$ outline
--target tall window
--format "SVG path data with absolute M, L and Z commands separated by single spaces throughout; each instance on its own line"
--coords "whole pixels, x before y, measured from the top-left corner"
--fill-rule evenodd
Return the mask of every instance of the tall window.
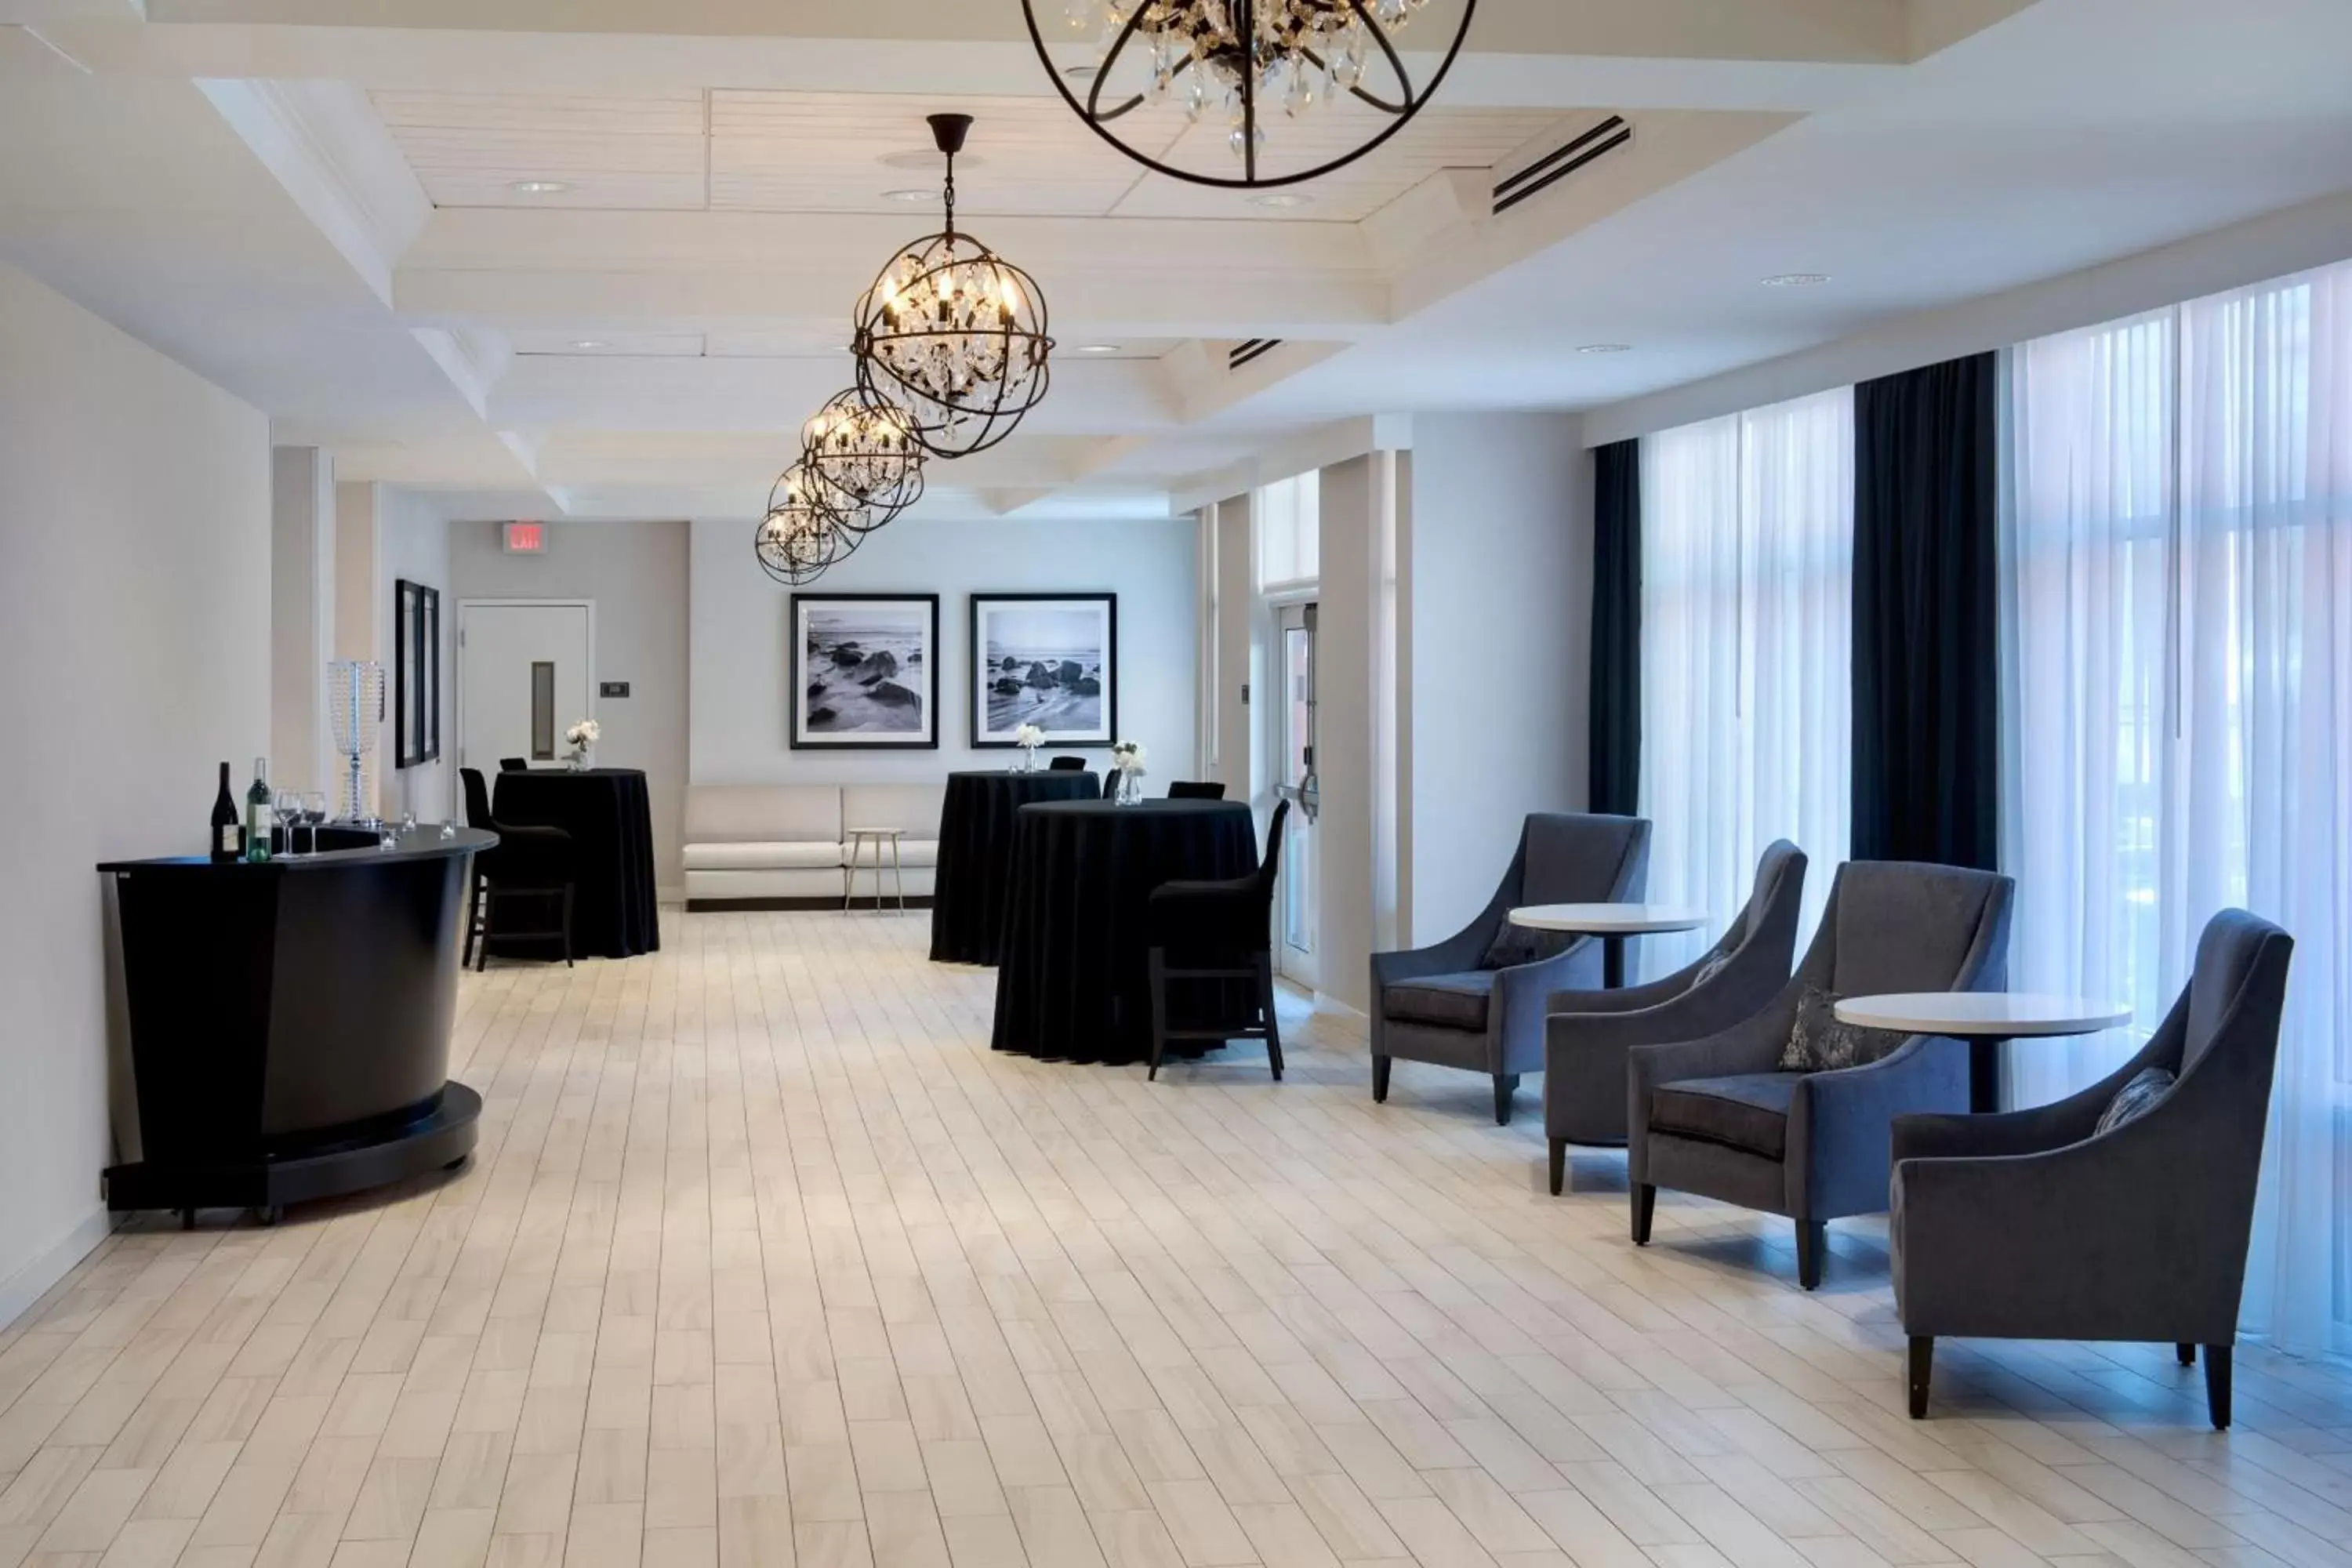
M 2188 977 L 2201 925 L 2220 908 L 2243 906 L 2283 924 L 2296 940 L 2245 1310 L 2247 1327 L 2294 1351 L 2352 1350 L 2352 266 L 2311 274 L 2020 347 L 2011 356 L 2009 509 L 2003 521 L 2004 863 L 2020 882 L 2011 974 L 2021 987 L 2117 995 L 2135 1008 L 2133 1028 L 2076 1046 L 2015 1049 L 2011 1081 L 2021 1102 L 2045 1100 L 2091 1082 L 2146 1039 Z
M 1801 942 L 1808 939 L 1848 844 L 1851 795 L 1851 629 L 1854 430 L 1851 387 L 1650 437 L 1643 440 L 1643 744 L 1639 799 L 1653 826 L 1649 898 L 1707 909 L 1714 923 L 1686 938 L 1644 938 L 1643 966 L 1653 976 L 1683 965 L 1711 943 L 1748 897 L 1760 851 L 1775 838 L 1790 838 L 1811 857 Z
M 1258 590 L 1265 594 L 1313 584 L 1319 575 L 1319 470 L 1313 470 L 1262 487 L 1255 493 L 1255 511 Z

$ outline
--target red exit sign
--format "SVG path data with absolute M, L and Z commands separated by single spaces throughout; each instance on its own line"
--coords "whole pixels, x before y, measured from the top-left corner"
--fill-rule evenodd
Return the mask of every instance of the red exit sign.
M 544 525 L 537 521 L 509 521 L 503 524 L 503 545 L 506 552 L 520 554 L 543 554 L 545 550 Z

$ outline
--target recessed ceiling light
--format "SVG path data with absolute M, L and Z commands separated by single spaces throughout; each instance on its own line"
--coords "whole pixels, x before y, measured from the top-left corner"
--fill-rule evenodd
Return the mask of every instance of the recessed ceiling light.
M 1831 281 L 1830 275 L 1814 272 L 1795 272 L 1767 277 L 1761 280 L 1764 286 L 1777 288 L 1800 288 L 1823 285 Z
M 1077 350 L 1079 353 L 1093 355 L 1105 355 L 1115 354 L 1120 352 L 1119 345 L 1097 343 L 1082 345 Z
M 1274 209 L 1295 209 L 1308 205 L 1312 198 L 1301 193 L 1284 191 L 1276 191 L 1253 195 L 1248 199 L 1253 205 Z
M 1632 345 L 1622 343 L 1593 343 L 1579 346 L 1575 352 L 1580 354 L 1611 354 L 1630 352 Z
M 940 192 L 928 188 L 898 188 L 881 192 L 882 198 L 888 201 L 911 204 L 933 202 L 940 199 Z
M 509 187 L 513 192 L 522 195 L 549 195 L 563 193 L 572 189 L 571 184 L 565 182 L 545 179 L 527 179 L 512 182 Z
M 608 341 L 593 339 L 573 340 L 570 344 L 571 349 L 577 351 L 593 351 L 606 349 L 612 346 Z

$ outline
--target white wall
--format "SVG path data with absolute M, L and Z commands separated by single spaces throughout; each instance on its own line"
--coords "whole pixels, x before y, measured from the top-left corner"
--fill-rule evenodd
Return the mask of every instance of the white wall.
M 1112 522 L 1010 520 L 974 523 L 902 519 L 879 531 L 806 592 L 935 593 L 940 596 L 940 750 L 916 752 L 791 751 L 788 746 L 788 589 L 768 579 L 753 559 L 751 522 L 699 520 L 693 526 L 691 778 L 698 783 L 935 780 L 956 769 L 1007 767 L 1009 752 L 969 748 L 969 594 L 1108 591 L 1118 594 L 1119 670 L 1118 730 L 1147 746 L 1154 795 L 1173 778 L 1193 777 L 1197 626 L 1195 537 L 1190 519 Z M 1094 766 L 1107 764 L 1108 752 L 1095 751 Z
M 1369 960 L 1375 924 L 1376 795 L 1374 684 L 1379 664 L 1375 641 L 1380 579 L 1376 556 L 1389 457 L 1376 453 L 1323 468 L 1319 479 L 1318 628 L 1316 637 L 1317 758 L 1319 807 L 1317 827 L 1317 989 L 1361 1013 L 1369 1007 Z
M 541 556 L 506 555 L 496 521 L 460 521 L 447 525 L 450 587 L 444 592 L 443 614 L 453 643 L 459 625 L 459 600 L 472 598 L 589 599 L 595 602 L 594 677 L 597 682 L 627 680 L 633 694 L 624 700 L 590 697 L 591 713 L 603 728 L 595 761 L 604 765 L 641 768 L 647 773 L 657 885 L 667 897 L 683 895 L 679 847 L 688 751 L 688 525 L 681 521 L 552 521 L 546 524 L 547 550 Z M 455 778 L 457 676 L 450 674 L 444 748 Z M 467 763 L 494 773 L 496 757 L 467 758 Z M 744 564 L 750 568 L 751 526 L 741 525 Z
M 267 418 L 7 266 L 0 264 L 0 725 L 8 762 L 0 776 L 0 991 L 8 1006 L 0 1033 L 0 1323 L 13 1318 L 106 1233 L 98 1177 L 110 1156 L 107 1013 L 99 860 L 202 850 L 219 761 L 230 761 L 236 783 L 270 745 L 271 478 Z
M 1591 464 L 1575 416 L 1475 414 L 1414 417 L 1409 553 L 1401 591 L 1411 597 L 1409 812 L 1412 930 L 1417 945 L 1451 935 L 1483 907 L 1507 865 L 1528 812 L 1582 810 L 1586 796 L 1591 568 Z
M 387 711 L 372 769 L 379 783 L 380 809 L 390 818 L 413 811 L 420 821 L 462 820 L 463 811 L 455 791 L 457 744 L 456 689 L 457 595 L 452 590 L 451 526 L 427 498 L 387 485 L 373 486 L 375 563 L 371 654 L 385 671 Z M 396 584 L 403 579 L 437 589 L 441 595 L 441 754 L 439 760 L 397 769 L 397 728 L 390 705 L 394 689 L 397 645 Z
M 285 447 L 272 453 L 271 627 L 272 721 L 269 748 L 272 788 L 299 792 L 328 787 L 331 736 L 322 675 L 333 646 L 336 523 L 331 456 L 318 447 Z

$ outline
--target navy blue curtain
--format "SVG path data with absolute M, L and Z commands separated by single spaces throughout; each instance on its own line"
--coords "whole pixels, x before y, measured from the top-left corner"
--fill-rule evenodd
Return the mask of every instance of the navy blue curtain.
M 1852 856 L 1857 859 L 1906 859 L 1994 870 L 1998 848 L 1997 448 L 1996 358 L 1987 353 L 1860 384 L 1855 390 L 1855 501 L 1853 560 Z
M 1627 439 L 1595 450 L 1594 564 L 1591 625 L 1588 810 L 1598 813 L 1637 815 L 1641 745 L 1642 526 L 1639 441 Z

